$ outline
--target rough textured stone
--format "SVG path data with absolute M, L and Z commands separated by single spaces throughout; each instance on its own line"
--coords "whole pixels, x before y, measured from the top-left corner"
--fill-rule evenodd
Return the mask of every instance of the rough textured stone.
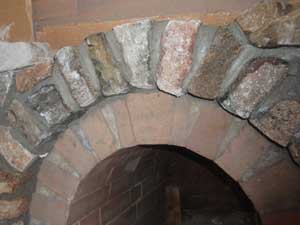
M 195 43 L 197 31 L 200 24 L 200 21 L 189 20 L 191 21 L 169 21 L 166 27 L 162 37 L 161 44 L 161 60 L 157 75 L 157 84 L 160 89 L 174 95 L 179 96 L 184 94 L 183 86 L 183 82 L 187 77 L 191 68 L 193 60 L 192 59 L 193 51 Z
M 202 65 L 199 69 L 198 75 L 193 78 L 190 84 L 188 89 L 191 94 L 204 98 L 209 99 L 213 99 L 219 96 L 220 88 L 221 85 L 226 76 L 226 73 L 234 60 L 235 60 L 241 51 L 241 42 L 237 38 L 234 33 L 232 27 L 220 27 L 216 32 L 214 39 L 206 55 Z
M 2 72 L 4 73 L 0 73 L 0 107 L 3 107 L 6 101 L 8 95 L 10 91 L 13 84 L 13 73 L 11 72 Z
M 27 167 L 31 165 L 34 160 L 35 160 L 36 156 L 31 153 L 26 149 L 16 140 L 12 137 L 10 133 L 8 128 L 2 127 L 0 127 L 0 152 L 1 154 L 12 167 L 19 171 L 24 171 Z
M 7 193 L 11 193 L 15 192 L 18 187 L 25 181 L 24 176 L 18 173 L 11 173 L 3 171 L 0 171 L 0 194 Z
M 52 54 L 47 43 L 30 43 L 18 42 L 12 43 L 2 41 L 4 42 L 0 42 L 0 61 L 1 63 L 0 68 L 0 72 L 3 71 L 13 70 L 37 64 L 46 61 L 52 60 Z
M 86 71 L 83 71 L 82 67 L 80 63 L 78 53 L 79 55 L 78 49 L 71 47 L 65 47 L 58 51 L 56 56 L 62 73 L 68 85 L 72 95 L 77 102 L 81 107 L 85 107 L 93 103 L 96 99 L 96 91 L 93 90 L 93 85 Z
M 288 76 L 273 92 L 260 104 L 256 111 L 252 113 L 250 118 L 250 122 L 255 126 L 262 132 L 271 139 L 277 143 L 283 146 L 287 146 L 291 139 L 294 134 L 299 131 L 300 123 L 300 78 L 297 76 Z
M 52 69 L 52 61 L 51 61 L 43 63 L 39 64 L 38 64 L 28 68 L 25 68 L 21 70 L 16 72 L 16 87 L 17 91 L 22 92 L 27 91 L 31 89 L 37 84 L 51 75 Z
M 264 26 L 270 24 L 275 19 L 286 14 L 286 13 L 290 11 L 291 7 L 290 5 L 286 5 L 281 1 L 275 1 L 273 2 L 265 2 L 263 3 L 261 2 L 253 7 L 244 11 L 237 19 L 237 21 L 243 29 L 244 31 L 249 32 L 254 32 L 258 30 Z
M 132 86 L 140 88 L 150 89 L 154 87 L 154 79 L 150 73 L 148 64 L 150 56 L 148 36 L 151 29 L 151 20 L 144 20 L 134 23 L 130 23 L 121 25 L 114 27 L 113 31 L 118 41 L 122 45 L 123 57 L 125 62 L 128 66 L 131 73 L 129 78 L 128 76 L 128 81 Z
M 289 146 L 289 151 L 294 161 L 300 166 L 300 132 L 296 133 L 298 134 L 295 134 L 290 145 Z
M 286 64 L 280 60 L 273 58 L 258 58 L 249 63 L 240 74 L 237 79 L 229 90 L 225 97 L 223 97 L 221 103 L 225 109 L 243 118 L 248 118 L 255 107 L 278 83 L 286 77 L 288 72 L 288 68 Z
M 107 46 L 107 41 L 103 32 L 98 34 L 89 36 L 86 41 L 89 47 L 89 54 L 94 64 L 97 74 L 99 78 L 102 89 L 103 96 L 109 96 L 128 92 L 129 88 L 128 84 L 122 76 L 122 72 L 118 68 L 115 63 L 112 55 Z
M 17 218 L 23 214 L 28 211 L 29 202 L 27 199 L 23 198 L 19 198 L 19 199 L 9 201 L 5 200 L 0 200 L 0 220 Z
M 259 47 L 275 47 L 279 45 L 300 45 L 300 10 L 296 10 L 296 11 L 272 21 L 273 22 L 263 27 L 250 35 L 250 41 Z
M 8 115 L 8 120 L 11 126 L 15 128 L 19 128 L 22 133 L 27 140 L 29 144 L 35 146 L 41 143 L 43 139 L 47 138 L 50 134 L 49 133 L 43 125 L 27 110 L 19 100 L 16 99 L 15 98 L 9 108 Z
M 56 89 L 53 85 L 48 85 L 50 86 L 45 86 L 41 88 L 36 92 L 31 95 L 27 98 L 28 103 L 30 104 L 33 109 L 37 111 L 40 115 L 42 117 L 46 120 L 49 125 L 52 125 L 61 123 L 67 119 L 70 115 L 71 113 L 69 109 L 65 106 L 60 95 Z
M 9 24 L 8 24 L 0 27 L 0 41 L 8 41 L 8 40 L 10 36 L 10 31 L 13 24 L 13 23 Z

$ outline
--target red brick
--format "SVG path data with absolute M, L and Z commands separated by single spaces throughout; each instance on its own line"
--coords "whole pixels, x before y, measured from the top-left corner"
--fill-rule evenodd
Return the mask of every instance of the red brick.
M 93 149 L 97 155 L 100 160 L 104 159 L 111 155 L 113 153 L 114 153 L 117 148 L 117 146 L 115 145 L 113 136 L 102 115 L 98 108 L 95 108 L 91 110 L 80 120 L 80 126 L 83 130 L 87 137 Z
M 80 225 L 100 225 L 100 212 L 98 208 L 97 210 L 96 210 L 86 217 L 80 221 Z
M 81 219 L 82 219 L 92 211 L 97 209 L 101 207 L 107 200 L 108 194 L 108 190 L 107 188 L 103 188 L 99 190 L 80 199 L 75 202 L 74 201 L 70 207 L 68 222 L 70 224 L 71 224 Z
M 240 179 L 243 173 L 252 166 L 259 158 L 263 153 L 267 151 L 271 144 L 271 142 L 259 133 L 253 128 L 249 125 L 246 125 L 235 138 L 228 147 L 223 154 L 223 155 L 216 160 L 216 163 L 222 168 L 231 176 L 236 180 Z
M 172 131 L 172 144 L 175 145 L 184 147 L 185 145 L 187 136 L 191 133 L 192 128 L 195 121 L 198 117 L 198 114 L 201 107 L 201 101 L 188 95 L 183 96 L 183 97 L 176 99 L 174 117 Z
M 133 129 L 130 118 L 129 113 L 125 99 L 119 99 L 112 102 L 111 101 L 111 106 L 115 114 L 117 126 L 118 126 L 120 142 L 122 148 L 134 146 L 136 143 L 135 137 L 133 131 Z
M 163 93 L 159 92 L 153 92 L 151 93 L 142 93 L 128 94 L 127 103 L 130 114 L 132 121 L 133 128 L 136 139 L 138 144 L 166 144 L 170 143 L 171 139 L 171 131 L 173 118 L 174 104 L 174 100 L 175 98 Z
M 62 155 L 65 160 L 69 162 L 71 166 L 79 172 L 83 177 L 96 165 L 97 161 L 94 155 L 83 147 L 74 133 L 71 129 L 67 129 L 64 133 L 57 141 L 54 148 L 54 151 L 59 154 Z
M 300 211 L 289 211 L 285 212 L 280 212 L 269 214 L 263 215 L 261 218 L 264 225 L 295 225 L 295 221 L 300 221 Z
M 67 203 L 61 200 L 56 199 L 52 197 L 48 197 L 35 193 L 33 196 L 32 201 L 30 207 L 30 212 L 31 216 L 45 223 L 53 225 L 59 225 L 66 224 L 66 220 L 67 220 L 66 214 L 68 210 L 68 206 Z
M 213 159 L 218 151 L 220 145 L 225 137 L 231 122 L 232 116 L 223 110 L 216 104 L 212 102 L 207 101 L 202 104 L 198 117 L 198 118 L 194 125 L 190 135 L 187 139 L 186 143 L 186 147 L 195 152 L 209 159 Z
M 79 180 L 71 174 L 61 169 L 47 160 L 44 160 L 41 166 L 40 172 L 38 174 L 38 179 L 41 183 L 45 185 L 51 190 L 55 192 L 67 200 L 72 199 L 78 186 Z
M 299 208 L 300 204 L 300 172 L 299 168 L 295 165 L 288 159 L 274 166 L 267 169 L 263 172 L 259 174 L 247 181 L 240 184 L 243 189 L 248 196 L 252 201 L 257 209 L 261 214 L 275 212 L 283 210 L 287 210 L 293 208 Z

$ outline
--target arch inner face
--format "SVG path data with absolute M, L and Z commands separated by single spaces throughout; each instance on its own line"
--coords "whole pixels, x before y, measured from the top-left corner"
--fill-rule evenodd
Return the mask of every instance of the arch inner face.
M 230 178 L 226 173 L 210 160 L 203 158 L 187 149 L 174 146 L 160 145 L 150 145 L 146 146 L 138 146 L 120 150 L 98 164 L 83 180 L 79 186 L 71 207 L 68 224 L 93 225 L 193 225 L 199 224 L 208 225 L 253 225 L 260 224 L 257 214 L 251 202 L 246 196 L 237 183 Z

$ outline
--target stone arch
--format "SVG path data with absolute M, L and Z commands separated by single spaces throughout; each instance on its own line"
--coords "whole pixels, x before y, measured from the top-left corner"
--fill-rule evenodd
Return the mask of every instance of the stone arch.
M 60 225 L 67 224 L 70 212 L 77 209 L 73 204 L 84 191 L 81 186 L 87 174 L 97 165 L 101 165 L 101 161 L 121 149 L 141 144 L 166 144 L 186 147 L 198 154 L 214 161 L 235 180 L 240 183 L 242 188 L 252 201 L 261 215 L 274 211 L 290 209 L 298 205 L 299 185 L 299 171 L 286 155 L 278 150 L 276 146 L 253 128 L 245 121 L 236 118 L 224 111 L 213 102 L 202 100 L 189 96 L 178 98 L 159 92 L 139 92 L 111 98 L 92 107 L 82 118 L 70 125 L 68 129 L 58 138 L 51 153 L 43 162 L 38 176 L 37 189 L 33 196 L 30 212 L 33 220 L 52 225 Z M 278 202 L 286 202 L 286 205 L 278 206 Z

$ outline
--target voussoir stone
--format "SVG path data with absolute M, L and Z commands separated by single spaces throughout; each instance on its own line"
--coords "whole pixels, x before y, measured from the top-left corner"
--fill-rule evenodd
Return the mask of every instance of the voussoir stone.
M 17 42 L 13 43 L 2 41 L 0 41 L 0 72 L 18 69 L 25 67 L 34 65 L 43 62 L 52 60 L 52 53 L 49 48 L 49 45 L 45 43 L 36 43 L 38 42 L 33 43 Z
M 149 67 L 150 54 L 149 43 L 149 36 L 151 29 L 151 21 L 147 19 L 133 23 L 129 23 L 120 25 L 113 28 L 113 32 L 117 40 L 120 44 L 122 49 L 123 58 L 130 71 L 130 74 L 128 74 L 127 80 L 132 86 L 140 88 L 148 89 L 152 89 L 154 86 L 154 79 L 151 75 Z
M 259 47 L 271 47 L 292 45 L 300 45 L 300 10 L 296 10 L 287 15 L 274 20 L 269 24 L 254 32 L 249 36 L 250 40 L 254 44 Z
M 0 194 L 7 193 L 11 193 L 15 192 L 18 187 L 25 181 L 24 176 L 23 176 L 19 173 L 13 173 L 4 171 L 0 171 Z
M 64 47 L 58 51 L 56 55 L 57 61 L 59 65 L 60 70 L 68 86 L 73 97 L 79 105 L 80 107 L 84 107 L 88 106 L 94 102 L 98 96 L 96 84 L 93 83 L 93 79 L 90 79 L 92 75 L 87 72 L 89 71 L 84 70 L 81 64 L 79 56 L 79 50 L 74 47 Z
M 242 49 L 242 39 L 236 37 L 236 33 L 233 26 L 219 27 L 216 32 L 212 42 L 203 61 L 202 65 L 198 70 L 196 75 L 194 76 L 189 85 L 188 90 L 191 94 L 200 97 L 208 99 L 214 99 L 220 96 L 220 92 L 222 83 L 225 78 L 226 78 L 226 74 L 234 60 L 238 57 Z
M 239 75 L 235 82 L 231 86 L 221 101 L 222 106 L 229 111 L 243 118 L 248 118 L 254 109 L 267 94 L 281 81 L 288 75 L 288 67 L 286 63 L 276 58 L 256 58 L 246 65 Z
M 32 164 L 36 158 L 36 156 L 30 152 L 25 148 L 16 140 L 12 137 L 8 128 L 0 126 L 0 152 L 1 154 L 10 165 L 17 170 L 21 172 L 22 172 Z
M 292 157 L 296 163 L 300 166 L 300 132 L 296 133 L 292 139 L 292 140 L 289 146 L 289 151 Z
M 11 127 L 18 128 L 24 136 L 30 145 L 36 146 L 42 142 L 45 139 L 50 136 L 50 134 L 47 130 L 45 126 L 25 107 L 24 106 L 18 99 L 14 99 L 11 104 L 8 111 L 8 120 Z
M 126 93 L 129 91 L 129 86 L 126 80 L 123 78 L 122 73 L 115 63 L 112 53 L 109 49 L 107 41 L 104 33 L 100 33 L 93 35 L 89 36 L 86 40 L 89 48 L 89 54 L 92 61 L 95 67 L 96 72 L 99 78 L 100 83 L 102 92 L 104 96 L 108 96 Z
M 54 85 L 50 85 L 40 88 L 38 91 L 27 97 L 27 101 L 33 109 L 39 113 L 41 117 L 45 119 L 48 125 L 52 125 L 61 123 L 63 122 L 70 116 L 71 112 L 68 108 L 64 103 L 61 97 L 59 92 L 57 90 Z
M 245 32 L 254 32 L 258 30 L 266 25 L 270 24 L 275 19 L 286 14 L 286 13 L 290 11 L 291 7 L 290 5 L 285 4 L 281 1 L 274 1 L 270 2 L 261 2 L 249 9 L 246 9 L 237 19 L 237 21 Z
M 185 21 L 173 20 L 174 21 L 169 21 L 162 36 L 161 43 L 161 59 L 157 75 L 157 84 L 160 89 L 173 95 L 180 96 L 184 94 L 183 83 L 189 74 L 192 65 L 193 59 L 193 51 L 195 44 L 196 37 L 200 23 L 200 21 L 192 20 Z
M 17 218 L 18 217 L 27 212 L 29 208 L 29 202 L 27 199 L 23 198 L 17 198 L 19 199 L 11 200 L 0 200 L 0 220 L 11 219 Z
M 51 59 L 51 61 L 40 63 L 27 68 L 25 68 L 16 72 L 15 77 L 16 75 L 16 87 L 17 91 L 22 92 L 30 90 L 37 84 L 48 77 L 51 76 L 53 62 Z
M 13 84 L 13 80 L 14 76 L 13 72 L 0 72 L 0 107 L 3 107 L 11 90 L 11 88 Z
M 300 123 L 300 78 L 296 76 L 289 76 L 277 86 L 275 90 L 270 93 L 267 97 L 257 108 L 251 115 L 250 120 L 251 123 L 267 136 L 275 142 L 285 147 L 289 144 L 294 134 L 299 131 Z

